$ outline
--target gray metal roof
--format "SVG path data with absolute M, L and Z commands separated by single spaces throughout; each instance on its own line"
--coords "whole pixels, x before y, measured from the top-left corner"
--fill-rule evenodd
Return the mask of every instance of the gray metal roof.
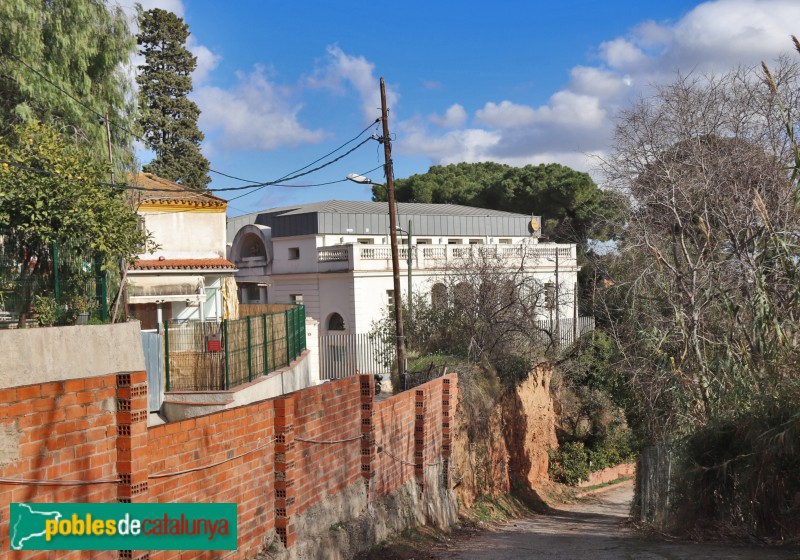
M 380 202 L 331 200 L 327 201 L 268 209 L 258 214 L 254 223 L 270 227 L 273 238 L 317 234 L 387 235 L 389 231 L 388 203 Z M 530 216 L 526 215 L 458 205 L 443 204 L 397 203 L 398 225 L 406 229 L 410 220 L 413 236 L 475 236 L 494 236 L 523 237 L 529 235 Z
M 254 223 L 270 227 L 273 238 L 317 234 L 387 235 L 389 231 L 388 202 L 379 202 L 331 200 L 327 201 L 268 209 L 258 214 Z M 398 224 L 406 230 L 410 220 L 413 236 L 455 236 L 468 237 L 494 236 L 523 237 L 530 234 L 528 227 L 531 216 L 458 205 L 443 204 L 397 203 Z
M 266 210 L 262 213 L 280 213 L 285 216 L 313 213 L 370 214 L 388 214 L 388 202 L 326 200 L 325 201 L 298 205 Z M 396 204 L 398 214 L 413 215 L 460 216 L 515 217 L 525 217 L 525 215 L 480 208 L 451 204 L 401 203 Z

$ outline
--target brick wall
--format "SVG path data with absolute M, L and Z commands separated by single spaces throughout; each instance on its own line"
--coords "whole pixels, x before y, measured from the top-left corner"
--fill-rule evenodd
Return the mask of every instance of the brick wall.
M 238 504 L 238 527 L 239 557 L 251 556 L 261 549 L 267 531 L 274 527 L 274 482 L 273 461 L 275 450 L 274 410 L 273 401 L 262 401 L 248 406 L 150 428 L 148 432 L 146 451 L 149 463 L 147 469 L 149 484 L 148 500 L 152 502 L 214 502 Z M 151 558 L 181 558 L 180 550 L 155 554 L 151 554 Z M 220 556 L 220 551 L 194 552 L 194 558 L 215 558 Z
M 234 502 L 238 504 L 238 551 L 149 552 L 149 558 L 250 558 L 264 546 L 267 533 L 273 528 L 288 547 L 297 539 L 291 519 L 325 498 L 355 484 L 367 483 L 373 496 L 385 496 L 413 479 L 422 486 L 425 464 L 445 461 L 449 454 L 448 412 L 455 409 L 456 377 L 452 374 L 407 392 L 375 400 L 372 376 L 353 376 L 272 399 L 179 422 L 147 428 L 145 372 L 133 372 L 0 390 L 0 403 L 5 413 L 0 422 L 0 478 L 18 480 L 20 484 L 0 483 L 0 515 L 5 515 L 12 501 L 47 502 L 63 501 L 100 502 Z M 147 558 L 148 552 L 70 552 L 58 553 L 58 558 Z M 36 486 L 19 479 L 102 481 L 91 485 Z M 0 558 L 23 557 L 9 552 L 9 529 L 7 519 L 0 520 Z M 24 558 L 49 558 L 48 553 L 27 553 Z
M 415 476 L 414 460 L 415 420 L 415 394 L 413 390 L 395 395 L 389 399 L 376 401 L 373 412 L 374 440 L 377 446 L 374 473 L 372 481 L 375 492 L 379 495 L 385 495 L 395 490 L 408 480 Z
M 0 482 L 0 539 L 0 557 L 34 559 L 51 557 L 51 552 L 9 552 L 9 526 L 7 518 L 10 502 L 116 502 L 123 488 L 119 483 L 118 424 L 117 402 L 121 390 L 118 375 L 111 375 L 46 383 L 0 390 L 0 407 L 4 411 L 0 420 L 0 477 L 8 482 Z M 65 552 L 58 552 L 58 558 L 117 558 L 118 552 Z M 39 480 L 94 481 L 90 484 L 39 485 L 20 483 L 22 480 Z M 137 380 L 143 380 L 145 373 L 133 374 Z

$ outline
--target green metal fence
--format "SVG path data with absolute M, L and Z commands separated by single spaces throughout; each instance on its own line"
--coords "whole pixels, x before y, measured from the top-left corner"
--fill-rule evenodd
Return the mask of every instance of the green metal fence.
M 0 320 L 7 322 L 16 321 L 20 314 L 26 314 L 30 320 L 37 313 L 36 304 L 37 296 L 47 298 L 42 303 L 48 302 L 57 324 L 69 324 L 75 322 L 81 313 L 93 314 L 105 322 L 108 315 L 109 281 L 107 269 L 111 269 L 101 256 L 67 243 L 53 243 L 33 256 L 26 248 L 15 245 L 12 238 L 5 236 L 0 227 Z M 111 281 L 120 284 L 117 271 Z
M 247 317 L 235 320 L 224 320 L 220 323 L 193 321 L 178 323 L 168 321 L 164 323 L 165 339 L 166 391 L 193 391 L 226 390 L 252 381 L 288 365 L 306 349 L 305 324 L 305 307 L 300 306 L 289 306 L 282 312 Z

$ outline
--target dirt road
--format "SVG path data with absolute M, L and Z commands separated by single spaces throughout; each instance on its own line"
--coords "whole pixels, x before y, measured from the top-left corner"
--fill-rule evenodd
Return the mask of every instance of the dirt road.
M 580 559 L 601 560 L 634 559 L 652 560 L 703 559 L 721 560 L 726 559 L 755 560 L 800 559 L 800 550 L 789 550 L 646 540 L 624 524 L 633 492 L 632 483 L 627 482 L 592 498 L 591 502 L 560 506 L 551 515 L 541 515 L 508 523 L 493 531 L 483 532 L 461 543 L 452 542 L 449 550 L 438 554 L 439 559 L 479 559 L 508 560 L 515 559 Z

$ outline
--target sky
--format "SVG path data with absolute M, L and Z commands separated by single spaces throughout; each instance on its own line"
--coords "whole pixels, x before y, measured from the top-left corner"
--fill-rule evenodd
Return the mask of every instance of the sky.
M 379 78 L 386 80 L 395 179 L 426 172 L 430 166 L 463 162 L 496 161 L 515 166 L 557 162 L 591 174 L 602 185 L 596 162 L 610 150 L 617 113 L 661 83 L 672 81 L 677 73 L 721 73 L 739 64 L 773 63 L 780 54 L 792 52 L 791 34 L 800 34 L 800 0 L 658 0 L 648 3 L 625 0 L 537 2 L 533 1 L 450 2 L 407 0 L 395 3 L 309 0 L 305 2 L 189 0 L 143 0 L 143 8 L 166 8 L 184 18 L 190 29 L 189 48 L 198 57 L 192 96 L 202 111 L 199 124 L 206 137 L 202 149 L 216 171 L 254 182 L 275 181 L 312 163 L 366 131 L 358 139 L 308 169 L 333 159 L 381 129 L 369 126 L 380 116 Z M 342 180 L 349 173 L 367 174 L 375 183 L 383 183 L 383 146 L 371 140 L 334 164 L 292 182 L 293 188 L 267 186 L 256 191 L 218 192 L 229 201 L 228 214 L 234 216 L 278 206 L 329 199 L 370 200 L 371 188 Z M 244 182 L 212 173 L 211 189 L 242 186 Z M 141 148 L 138 156 L 144 165 L 153 155 Z M 305 185 L 342 181 L 312 188 Z

